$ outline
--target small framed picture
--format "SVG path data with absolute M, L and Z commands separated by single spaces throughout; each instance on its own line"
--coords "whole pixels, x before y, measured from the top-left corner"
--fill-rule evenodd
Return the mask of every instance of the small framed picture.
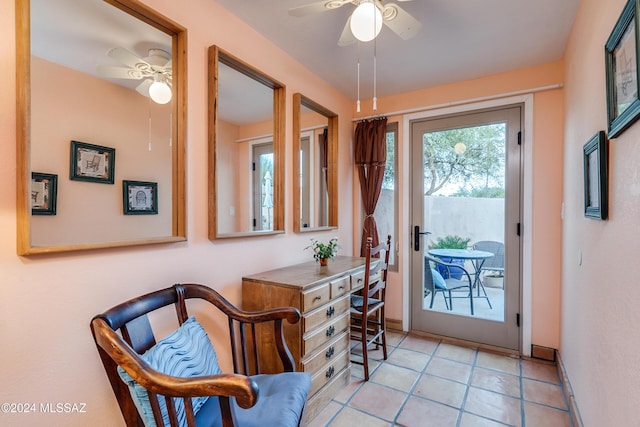
M 614 28 L 605 46 L 608 129 L 609 138 L 617 137 L 640 117 L 640 109 L 638 63 L 638 33 L 637 16 L 640 0 L 628 0 L 625 7 Z
M 608 160 L 607 139 L 604 131 L 600 131 L 585 144 L 583 150 L 584 155 L 583 159 L 584 167 L 584 213 L 585 217 L 603 220 L 607 219 L 608 211 Z
M 158 185 L 154 182 L 150 182 L 123 180 L 123 197 L 124 215 L 131 215 L 158 214 L 158 198 L 157 193 Z
M 31 203 L 32 215 L 56 215 L 57 191 L 57 183 L 58 175 L 32 172 L 31 185 Z
M 71 141 L 70 172 L 70 180 L 86 181 L 109 184 L 114 184 L 115 156 L 115 149 L 76 141 Z

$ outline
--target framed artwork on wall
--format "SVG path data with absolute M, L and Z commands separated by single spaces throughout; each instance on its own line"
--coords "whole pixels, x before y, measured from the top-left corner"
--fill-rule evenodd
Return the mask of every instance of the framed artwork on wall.
M 139 215 L 158 214 L 158 198 L 157 196 L 158 186 L 156 182 L 150 182 L 123 180 L 123 197 L 124 215 Z
M 640 0 L 628 0 L 624 9 L 607 41 L 605 48 L 608 128 L 609 139 L 617 137 L 640 117 L 640 112 L 638 54 L 639 43 L 637 18 Z
M 608 213 L 608 154 L 607 139 L 604 131 L 600 131 L 583 146 L 584 180 L 584 213 L 585 217 L 603 220 L 607 219 Z
M 31 203 L 32 215 L 56 215 L 57 193 L 57 183 L 58 175 L 54 174 L 49 174 L 36 172 L 32 172 L 31 185 Z
M 70 170 L 70 180 L 86 181 L 109 184 L 114 184 L 115 168 L 115 148 L 111 148 L 77 141 L 71 141 Z

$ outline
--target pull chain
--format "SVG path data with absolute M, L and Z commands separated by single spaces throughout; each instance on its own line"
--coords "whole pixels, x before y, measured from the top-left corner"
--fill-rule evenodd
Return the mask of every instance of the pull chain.
M 360 43 L 358 40 L 357 47 L 357 110 L 358 114 L 361 110 L 360 105 Z
M 148 128 L 148 151 L 152 151 L 152 139 L 151 135 L 152 127 L 151 108 L 151 99 L 149 99 L 149 103 Z

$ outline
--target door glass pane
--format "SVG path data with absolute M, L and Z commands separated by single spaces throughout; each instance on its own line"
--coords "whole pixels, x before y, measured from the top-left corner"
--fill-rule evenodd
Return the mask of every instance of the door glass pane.
M 425 275 L 423 309 L 477 317 L 504 322 L 504 263 L 503 259 L 505 211 L 505 123 L 495 123 L 480 126 L 466 127 L 427 132 L 422 135 L 423 171 L 424 189 L 422 230 L 429 230 L 432 234 L 423 240 L 424 255 L 433 257 L 436 261 L 424 259 L 423 270 Z
M 396 220 L 397 205 L 396 182 L 396 144 L 398 124 L 395 122 L 387 125 L 386 138 L 386 162 L 383 182 L 380 194 L 374 215 L 376 222 L 380 241 L 386 241 L 386 238 L 390 233 L 392 237 L 392 250 L 390 253 L 389 265 L 391 270 L 397 271 L 397 254 L 395 249 L 397 241 L 398 235 Z
M 273 164 L 274 160 L 273 151 L 273 144 L 254 145 L 254 165 L 255 169 L 254 186 L 254 212 L 255 217 L 254 224 L 254 230 L 273 230 L 273 194 L 274 184 L 273 179 L 274 173 Z

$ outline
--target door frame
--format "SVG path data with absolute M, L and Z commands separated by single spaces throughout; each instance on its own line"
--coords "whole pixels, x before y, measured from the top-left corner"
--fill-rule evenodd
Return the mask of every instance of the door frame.
M 533 178 L 532 173 L 533 151 L 533 115 L 534 99 L 533 94 L 520 95 L 459 104 L 455 105 L 450 104 L 428 107 L 424 111 L 403 115 L 402 150 L 402 174 L 401 178 L 404 185 L 400 186 L 404 201 L 401 216 L 402 221 L 405 225 L 402 230 L 405 251 L 412 250 L 411 222 L 410 195 L 410 144 L 411 132 L 409 132 L 411 121 L 439 116 L 505 106 L 520 103 L 524 104 L 524 121 L 522 125 L 522 137 L 523 151 L 522 174 L 523 183 L 522 190 L 522 275 L 521 304 L 520 311 L 521 315 L 520 338 L 521 345 L 520 354 L 526 356 L 531 356 L 532 306 L 532 212 Z M 411 289 L 410 284 L 411 274 L 410 257 L 402 257 L 400 268 L 403 272 L 402 277 L 402 328 L 406 331 L 410 331 L 411 307 L 410 301 Z

